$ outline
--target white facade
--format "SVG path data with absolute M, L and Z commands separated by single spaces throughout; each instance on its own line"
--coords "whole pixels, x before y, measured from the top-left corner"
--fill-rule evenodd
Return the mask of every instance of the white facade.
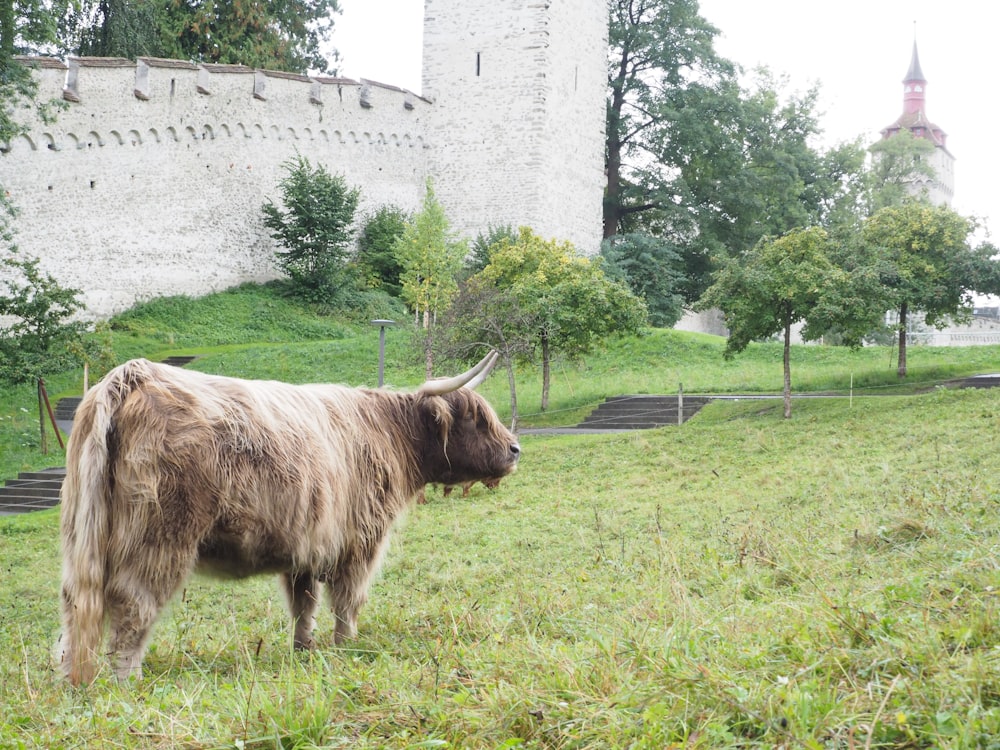
M 604 0 L 541 2 L 533 0 L 503 0 L 459 2 L 452 0 L 425 0 L 422 92 L 434 103 L 429 113 L 432 169 L 438 197 L 462 234 L 474 235 L 490 226 L 529 225 L 542 237 L 571 241 L 581 252 L 597 253 L 602 235 L 607 38 L 607 10 Z
M 426 0 L 424 96 L 372 82 L 288 75 L 234 66 L 202 65 L 146 58 L 137 62 L 99 58 L 38 61 L 39 99 L 65 99 L 67 107 L 52 125 L 31 120 L 28 133 L 0 149 L 0 182 L 20 212 L 15 222 L 17 246 L 65 285 L 82 289 L 87 318 L 103 318 L 144 299 L 169 294 L 202 295 L 244 282 L 275 278 L 274 244 L 263 225 L 261 207 L 268 198 L 279 202 L 283 165 L 299 154 L 362 189 L 359 215 L 387 202 L 411 211 L 419 208 L 429 176 L 455 230 L 468 237 L 498 224 L 527 225 L 544 237 L 572 241 L 584 252 L 597 252 L 601 236 L 606 10 L 602 0 L 579 0 L 537 4 L 512 0 Z

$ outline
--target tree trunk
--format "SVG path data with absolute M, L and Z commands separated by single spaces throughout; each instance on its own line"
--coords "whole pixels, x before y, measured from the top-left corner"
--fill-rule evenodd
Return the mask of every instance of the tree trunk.
M 791 325 L 790 321 L 786 321 L 785 325 L 784 336 L 783 369 L 784 384 L 783 388 L 784 410 L 784 418 L 788 420 L 791 416 L 791 388 L 790 365 L 790 331 Z
M 512 432 L 516 431 L 518 420 L 517 398 L 516 389 L 514 367 L 512 359 L 505 355 L 506 367 L 508 376 L 508 380 L 510 395 L 511 415 L 511 424 L 510 429 Z
M 0 71 L 6 71 L 14 54 L 15 25 L 16 19 L 13 0 L 0 0 Z
M 618 233 L 622 212 L 622 179 L 621 174 L 623 145 L 621 139 L 621 114 L 625 99 L 624 88 L 628 67 L 629 51 L 623 48 L 618 64 L 617 76 L 611 87 L 611 102 L 608 109 L 606 127 L 606 187 L 603 205 L 603 230 L 604 238 L 609 238 Z
M 541 411 L 546 411 L 548 407 L 549 401 L 550 373 L 550 349 L 548 335 L 543 333 L 541 339 L 542 363 L 542 372 L 543 378 L 541 400 Z
M 431 379 L 433 372 L 433 327 L 427 326 L 425 330 L 425 364 L 426 378 L 427 380 Z
M 907 373 L 906 350 L 906 342 L 907 312 L 908 308 L 907 303 L 903 302 L 900 307 L 899 318 L 898 353 L 898 361 L 897 374 L 899 378 L 905 378 Z

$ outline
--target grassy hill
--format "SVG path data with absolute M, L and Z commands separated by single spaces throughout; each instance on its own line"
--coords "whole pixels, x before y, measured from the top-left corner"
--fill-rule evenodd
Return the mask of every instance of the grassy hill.
M 414 508 L 397 534 L 359 623 L 359 638 L 347 647 L 332 646 L 330 614 L 320 611 L 317 633 L 321 648 L 312 655 L 295 654 L 276 582 L 267 578 L 232 584 L 194 578 L 155 629 L 143 683 L 124 686 L 105 680 L 77 692 L 58 681 L 48 656 L 58 628 L 59 555 L 56 511 L 0 521 L 0 747 L 489 748 L 744 748 L 991 747 L 1000 733 L 1000 486 L 995 445 L 1000 422 L 1000 391 L 933 388 L 943 379 L 999 369 L 998 348 L 911 349 L 911 392 L 898 395 L 889 349 L 850 351 L 798 346 L 791 357 L 794 390 L 846 391 L 854 379 L 855 399 L 797 401 L 792 420 L 783 420 L 778 402 L 714 402 L 683 427 L 612 435 L 522 436 L 523 466 L 493 493 L 478 485 L 466 499 L 429 492 L 430 503 Z M 571 416 L 610 394 L 648 392 L 759 392 L 780 390 L 781 348 L 760 344 L 732 363 L 721 360 L 722 343 L 712 338 L 658 330 L 555 369 L 552 416 L 529 415 L 536 424 Z M 250 376 L 374 383 L 377 330 L 312 320 L 301 339 L 240 340 L 236 315 L 221 314 L 215 340 L 206 342 L 162 312 L 116 334 L 115 348 L 131 354 L 200 353 L 198 369 Z M 404 388 L 424 379 L 402 329 L 388 341 L 387 381 Z M 4 394 L 0 414 L 6 431 L 13 411 L 34 408 L 30 390 Z M 538 390 L 533 371 L 518 372 L 522 411 L 534 411 Z M 483 390 L 504 411 L 506 379 L 493 376 Z M 78 375 L 66 374 L 53 387 L 69 390 Z

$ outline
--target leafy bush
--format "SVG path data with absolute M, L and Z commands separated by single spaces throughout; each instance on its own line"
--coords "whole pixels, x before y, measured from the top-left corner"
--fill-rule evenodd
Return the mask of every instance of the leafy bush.
M 358 239 L 358 264 L 365 279 L 395 297 L 400 296 L 402 289 L 400 282 L 402 268 L 394 252 L 394 246 L 404 232 L 411 218 L 409 213 L 398 207 L 390 205 L 383 205 L 367 218 Z
M 480 272 L 489 264 L 493 250 L 501 243 L 505 241 L 512 243 L 517 242 L 518 232 L 511 224 L 497 226 L 489 226 L 485 232 L 480 232 L 470 244 L 470 252 L 465 264 L 466 270 L 470 275 Z
M 265 226 L 270 229 L 272 238 L 285 248 L 276 252 L 278 265 L 292 282 L 292 294 L 311 302 L 329 304 L 336 301 L 340 292 L 353 282 L 355 271 L 349 263 L 353 236 L 352 226 L 359 198 L 359 189 L 349 187 L 343 177 L 332 175 L 322 166 L 313 167 L 305 157 L 299 156 L 283 164 L 289 174 L 279 182 L 286 211 L 282 210 L 270 200 L 262 206 Z
M 52 276 L 41 271 L 38 260 L 19 257 L 13 254 L 0 259 L 0 264 L 4 277 L 0 283 L 0 380 L 11 384 L 28 382 L 46 373 L 67 369 L 77 362 L 83 352 L 81 338 L 87 326 L 81 322 L 68 322 L 69 318 L 83 306 L 78 299 L 79 290 L 61 286 Z

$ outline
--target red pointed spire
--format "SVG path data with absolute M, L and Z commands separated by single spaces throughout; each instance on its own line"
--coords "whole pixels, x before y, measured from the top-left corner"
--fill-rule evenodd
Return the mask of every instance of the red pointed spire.
M 943 130 L 928 119 L 925 109 L 926 103 L 925 97 L 927 82 L 920 65 L 916 40 L 914 40 L 909 68 L 903 81 L 903 113 L 893 124 L 881 130 L 883 138 L 891 137 L 903 129 L 908 129 L 913 135 L 931 140 L 936 146 L 945 147 L 947 135 Z
M 904 112 L 910 114 L 924 111 L 925 100 L 926 80 L 923 74 L 920 65 L 916 40 L 914 40 L 910 67 L 903 81 L 904 87 Z

